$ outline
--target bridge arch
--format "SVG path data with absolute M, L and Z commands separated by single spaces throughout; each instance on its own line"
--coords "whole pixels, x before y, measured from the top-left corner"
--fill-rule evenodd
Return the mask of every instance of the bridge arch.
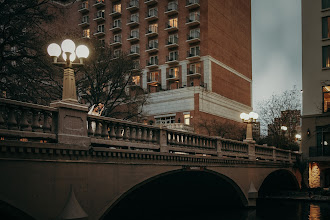
M 264 197 L 268 195 L 276 195 L 283 191 L 294 190 L 298 190 L 300 187 L 296 176 L 291 171 L 284 169 L 280 169 L 270 173 L 263 181 L 259 189 L 258 193 L 260 198 Z
M 166 202 L 168 209 L 172 208 L 180 202 L 186 206 L 190 205 L 205 209 L 205 206 L 235 206 L 240 207 L 247 206 L 248 202 L 241 188 L 230 178 L 220 173 L 206 169 L 198 171 L 194 170 L 180 169 L 159 174 L 137 184 L 126 192 L 119 196 L 104 209 L 105 211 L 99 219 L 103 220 L 112 219 L 116 219 L 116 214 L 121 213 L 126 210 L 133 211 L 131 205 L 136 205 L 143 206 L 140 202 L 145 202 L 146 205 L 151 205 L 150 209 L 156 208 L 165 210 L 163 206 Z M 148 201 L 152 195 L 152 201 Z M 180 207 L 181 211 L 185 207 Z M 153 190 L 157 187 L 157 191 Z M 206 200 L 207 197 L 209 201 Z

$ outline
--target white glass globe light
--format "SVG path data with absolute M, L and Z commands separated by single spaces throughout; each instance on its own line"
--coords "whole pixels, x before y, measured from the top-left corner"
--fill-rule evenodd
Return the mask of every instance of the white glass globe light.
M 254 115 L 255 113 L 254 112 L 250 112 L 249 114 L 249 118 L 254 119 Z
M 51 43 L 48 47 L 47 50 L 48 54 L 52 57 L 59 57 L 61 53 L 61 49 L 59 45 L 55 43 Z
M 76 54 L 75 53 L 71 53 L 69 59 L 70 57 L 70 61 L 73 62 L 76 58 Z M 67 56 L 66 53 L 65 54 L 63 51 L 62 56 L 65 61 L 67 60 Z
M 258 119 L 259 115 L 256 113 L 254 113 L 254 118 L 255 120 Z
M 63 51 L 63 52 L 67 52 L 74 53 L 75 51 L 75 44 L 72 40 L 68 39 L 67 39 L 63 41 L 61 45 L 61 47 Z
M 245 119 L 245 114 L 247 113 L 242 113 L 241 112 L 240 117 L 242 120 Z
M 301 135 L 300 134 L 296 134 L 295 136 L 297 139 L 301 139 Z
M 83 45 L 79 45 L 76 49 L 76 54 L 78 58 L 87 58 L 89 55 L 89 50 L 87 46 Z
M 287 129 L 287 127 L 285 126 L 281 126 L 281 130 L 286 131 Z

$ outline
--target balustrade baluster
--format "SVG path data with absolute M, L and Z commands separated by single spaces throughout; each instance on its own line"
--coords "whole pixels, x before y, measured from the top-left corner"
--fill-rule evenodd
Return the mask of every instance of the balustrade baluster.
M 51 125 L 49 121 L 50 119 L 50 113 L 46 111 L 43 112 L 44 117 L 43 128 L 43 132 L 48 133 L 50 133 L 51 129 Z
M 136 130 L 135 126 L 130 126 L 130 133 L 129 140 L 134 141 L 136 140 Z
M 5 106 L 2 104 L 0 104 L 0 128 L 6 128 L 6 124 L 4 119 L 3 116 L 5 110 Z
M 110 131 L 109 134 L 109 135 L 111 139 L 115 139 L 116 135 L 115 130 L 116 129 L 115 126 L 114 122 L 111 122 L 109 126 Z
M 28 108 L 24 107 L 22 107 L 21 110 L 20 128 L 23 131 L 32 131 L 32 128 L 29 122 L 28 121 Z
M 42 130 L 40 126 L 39 119 L 40 118 L 39 111 L 37 110 L 32 110 L 33 117 L 32 118 L 32 130 L 35 132 L 41 132 Z
M 124 140 L 128 140 L 129 138 L 128 129 L 130 128 L 126 125 L 123 126 L 124 135 L 123 133 L 123 138 Z
M 93 134 L 92 123 L 92 119 L 91 118 L 87 118 L 88 128 L 88 136 L 92 136 Z
M 141 129 L 142 132 L 141 139 L 142 142 L 146 142 L 147 138 L 147 128 L 143 127 Z
M 142 131 L 140 127 L 136 127 L 136 139 L 137 141 L 141 141 L 142 135 Z
M 158 130 L 154 129 L 152 131 L 152 141 L 153 143 L 157 143 L 158 141 L 156 140 L 160 139 L 158 137 L 159 133 Z
M 16 118 L 16 109 L 13 107 L 12 106 L 9 110 L 8 115 L 8 128 L 11 130 L 18 130 L 18 124 Z
M 146 136 L 146 140 L 148 143 L 151 142 L 152 138 L 151 140 L 151 129 L 147 128 L 146 127 L 147 131 L 146 134 L 147 132 Z
M 101 137 L 108 139 L 109 135 L 108 128 L 108 123 L 106 121 L 102 121 Z
M 101 123 L 97 120 L 94 122 L 96 123 L 96 127 L 94 135 L 96 137 L 100 137 L 102 132 L 102 127 Z
M 122 140 L 122 125 L 119 123 L 117 123 L 116 126 L 116 139 L 118 140 Z

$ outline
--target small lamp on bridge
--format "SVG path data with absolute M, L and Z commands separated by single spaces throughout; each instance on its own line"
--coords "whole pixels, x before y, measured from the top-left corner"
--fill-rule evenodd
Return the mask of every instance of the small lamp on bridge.
M 246 139 L 245 138 L 244 142 L 254 142 L 252 134 L 252 124 L 255 123 L 258 118 L 258 114 L 254 112 L 250 112 L 249 114 L 243 113 L 240 114 L 240 118 L 241 118 L 243 122 L 247 124 Z
M 61 47 L 55 43 L 50 44 L 47 49 L 48 54 L 53 58 L 53 62 L 55 65 L 64 66 L 63 89 L 62 100 L 72 102 L 78 103 L 77 99 L 76 90 L 74 70 L 71 67 L 76 66 L 83 65 L 83 60 L 89 56 L 89 49 L 84 45 L 80 45 L 76 48 L 75 44 L 71 39 L 67 39 L 62 42 Z M 57 60 L 61 53 L 63 58 L 64 62 L 58 62 Z M 81 62 L 78 63 L 73 63 L 77 56 Z

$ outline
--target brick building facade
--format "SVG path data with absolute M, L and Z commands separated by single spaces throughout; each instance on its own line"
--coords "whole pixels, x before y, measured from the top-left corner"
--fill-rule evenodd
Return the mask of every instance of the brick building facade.
M 84 38 L 96 37 L 113 48 L 114 53 L 125 52 L 134 59 L 143 71 L 142 77 L 132 80 L 150 93 L 150 103 L 143 108 L 148 122 L 158 124 L 165 124 L 170 127 L 198 131 L 198 121 L 212 118 L 221 121 L 229 120 L 240 123 L 239 113 L 251 111 L 251 93 L 252 75 L 251 52 L 251 2 L 244 0 L 151 0 L 122 0 L 117 1 L 91 0 L 87 1 L 78 1 L 66 5 L 67 12 L 70 16 L 67 21 L 71 29 L 75 29 Z

